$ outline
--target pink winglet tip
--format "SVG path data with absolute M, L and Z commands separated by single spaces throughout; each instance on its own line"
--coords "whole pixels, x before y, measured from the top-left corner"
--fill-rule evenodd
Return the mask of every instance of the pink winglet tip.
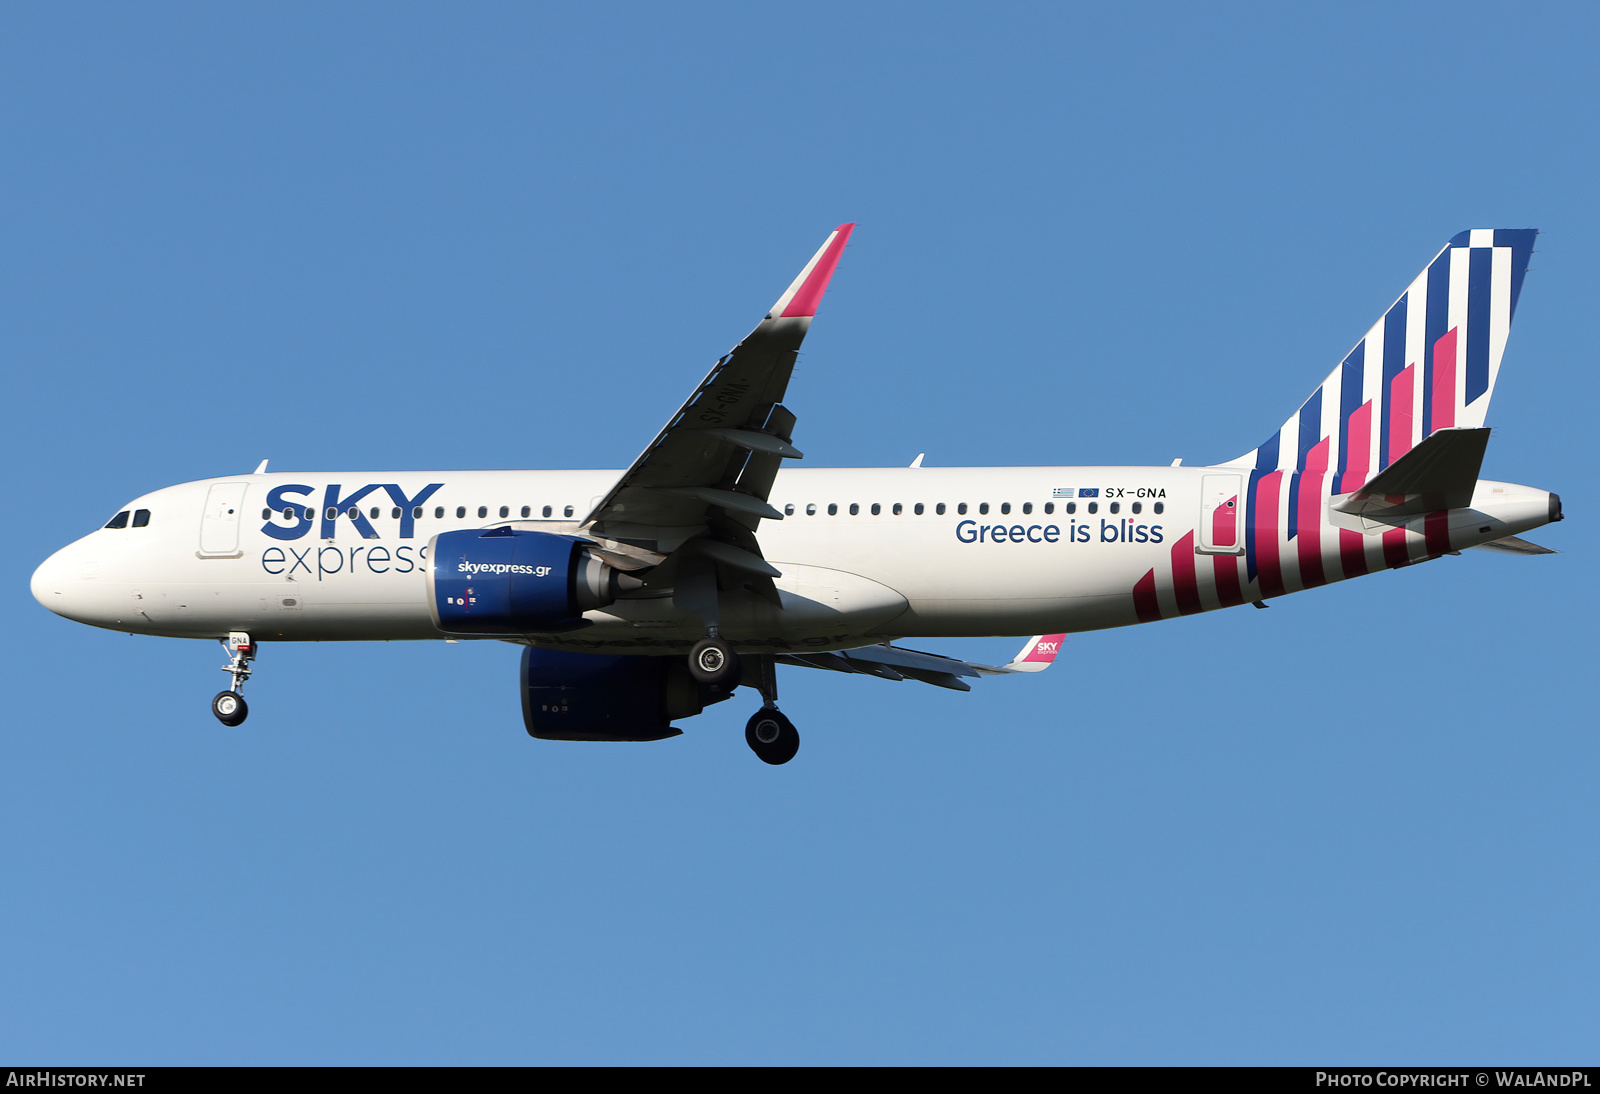
M 1066 636 L 1065 634 L 1045 635 L 1036 642 L 1031 650 L 1022 660 L 1026 662 L 1037 662 L 1050 663 L 1054 661 Z
M 803 284 L 790 301 L 781 315 L 785 317 L 807 317 L 814 316 L 821 299 L 842 255 L 843 250 L 855 224 L 847 223 L 839 226 L 828 243 L 824 247 L 823 252 Z

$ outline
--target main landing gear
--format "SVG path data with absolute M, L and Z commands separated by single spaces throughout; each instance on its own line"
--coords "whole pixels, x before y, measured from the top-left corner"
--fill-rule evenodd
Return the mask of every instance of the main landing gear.
M 745 734 L 747 743 L 759 758 L 767 764 L 778 765 L 786 763 L 796 755 L 799 747 L 799 734 L 789 719 L 774 707 L 764 707 L 747 721 Z
M 247 717 L 248 707 L 240 692 L 251 671 L 250 663 L 256 657 L 256 648 L 246 632 L 232 632 L 221 642 L 230 652 L 230 664 L 223 667 L 223 671 L 230 673 L 232 680 L 232 689 L 218 693 L 212 701 L 212 712 L 222 724 L 232 727 L 242 724 Z
M 799 747 L 799 735 L 791 721 L 777 709 L 776 664 L 771 656 L 746 658 L 750 665 L 753 685 L 761 692 L 765 704 L 747 722 L 745 736 L 748 745 L 763 762 L 773 765 L 785 764 L 796 755 Z
M 799 736 L 793 724 L 777 708 L 776 666 L 773 656 L 751 654 L 741 657 L 728 642 L 720 638 L 714 625 L 708 628 L 708 635 L 693 645 L 688 657 L 690 675 L 699 685 L 730 693 L 742 682 L 758 690 L 764 699 L 763 706 L 747 723 L 745 735 L 747 743 L 761 760 L 772 765 L 785 764 L 795 756 L 799 747 Z

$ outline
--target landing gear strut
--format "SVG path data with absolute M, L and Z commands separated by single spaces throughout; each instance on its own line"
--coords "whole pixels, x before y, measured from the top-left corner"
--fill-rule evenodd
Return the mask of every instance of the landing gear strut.
M 230 663 L 222 669 L 231 674 L 232 689 L 218 693 L 212 701 L 212 712 L 222 724 L 232 727 L 242 724 L 247 717 L 248 707 L 240 692 L 251 671 L 250 663 L 256 657 L 256 648 L 249 635 L 243 632 L 231 632 L 223 644 L 230 653 Z
M 748 745 L 763 762 L 773 765 L 785 764 L 796 755 L 799 747 L 799 735 L 791 721 L 777 709 L 776 667 L 772 657 L 749 657 L 754 678 L 752 686 L 759 688 L 765 703 L 747 722 L 745 734 Z

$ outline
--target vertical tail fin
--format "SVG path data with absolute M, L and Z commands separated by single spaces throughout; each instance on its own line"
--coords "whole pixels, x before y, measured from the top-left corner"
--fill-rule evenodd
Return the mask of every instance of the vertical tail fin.
M 1529 229 L 1473 229 L 1453 237 L 1303 405 L 1266 443 L 1229 463 L 1262 472 L 1315 470 L 1331 474 L 1333 494 L 1354 491 L 1438 429 L 1483 426 L 1537 230 Z

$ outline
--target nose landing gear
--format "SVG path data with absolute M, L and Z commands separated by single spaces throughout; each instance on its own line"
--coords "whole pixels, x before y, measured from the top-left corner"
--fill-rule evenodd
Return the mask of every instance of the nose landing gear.
M 242 724 L 247 717 L 248 707 L 240 692 L 244 683 L 251 674 L 250 662 L 255 658 L 256 648 L 246 632 L 230 632 L 229 637 L 221 641 L 230 653 L 230 663 L 222 668 L 232 676 L 232 689 L 217 694 L 212 701 L 212 712 L 222 724 L 232 727 Z

